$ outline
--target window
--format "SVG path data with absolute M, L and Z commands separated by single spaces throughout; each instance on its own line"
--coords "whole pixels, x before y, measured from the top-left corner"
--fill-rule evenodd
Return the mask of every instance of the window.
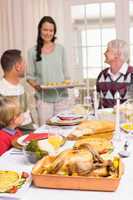
M 111 40 L 116 38 L 124 40 L 129 43 L 130 51 L 130 58 L 129 60 L 131 65 L 133 66 L 133 0 L 63 0 L 66 2 L 65 17 L 67 21 L 69 26 L 65 25 L 66 38 L 69 32 L 70 39 L 66 41 L 67 50 L 68 54 L 71 59 L 70 65 L 72 70 L 73 70 L 72 74 L 73 78 L 77 80 L 77 79 L 81 80 L 83 78 L 96 79 L 97 75 L 102 69 L 106 67 L 106 65 L 104 62 L 104 53 L 107 43 Z
M 72 29 L 73 35 L 73 43 L 74 59 L 75 67 L 82 67 L 82 75 L 84 79 L 89 78 L 93 79 L 97 77 L 97 76 L 101 70 L 105 66 L 104 61 L 104 52 L 108 41 L 109 41 L 116 38 L 115 17 L 115 3 L 113 2 L 105 2 L 99 3 L 101 2 L 97 3 L 91 3 L 76 5 L 72 5 L 71 8 Z

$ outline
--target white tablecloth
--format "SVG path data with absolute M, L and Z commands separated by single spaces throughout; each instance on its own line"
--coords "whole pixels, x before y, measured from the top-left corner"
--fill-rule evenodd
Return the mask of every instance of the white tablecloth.
M 37 188 L 32 185 L 20 198 L 20 199 L 27 200 L 81 200 L 79 199 L 86 200 L 123 200 L 127 199 L 128 200 L 132 200 L 133 198 L 133 136 L 131 136 L 129 149 L 131 153 L 129 157 L 128 158 L 124 158 L 123 161 L 125 165 L 125 171 L 123 176 L 120 182 L 120 184 L 118 188 L 115 192 L 104 192 L 86 191 L 66 190 L 49 189 L 41 188 Z M 28 163 L 27 162 L 23 154 L 15 153 L 17 154 L 10 153 L 15 150 L 12 149 L 6 153 L 2 156 L 0 158 L 0 169 L 7 169 L 25 171 L 31 172 L 32 166 L 34 166 Z M 118 146 L 116 150 L 120 151 Z M 0 197 L 0 200 L 4 200 L 3 198 L 1 199 Z

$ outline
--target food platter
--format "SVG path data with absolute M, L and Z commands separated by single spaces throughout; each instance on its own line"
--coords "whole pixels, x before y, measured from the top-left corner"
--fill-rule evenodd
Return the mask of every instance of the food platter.
M 86 85 L 83 83 L 81 84 L 65 84 L 51 85 L 41 85 L 41 88 L 45 90 L 46 89 L 59 89 L 70 88 L 79 87 L 83 87 Z
M 113 147 L 111 143 L 109 145 L 108 141 L 104 142 L 106 143 L 103 147 L 99 149 L 104 140 L 100 141 L 95 141 L 95 144 L 91 144 L 86 141 L 80 141 L 82 142 L 77 141 L 73 148 L 67 149 L 58 154 L 54 155 L 49 155 L 43 158 L 38 162 L 36 164 L 33 168 L 32 173 L 33 182 L 35 186 L 40 187 L 48 188 L 65 189 L 87 190 L 104 191 L 115 191 L 119 184 L 120 179 L 122 175 L 123 171 L 122 165 L 120 157 L 116 155 L 112 155 L 112 159 L 108 151 L 107 151 L 108 156 L 105 158 L 100 156 L 100 151 L 105 149 L 109 149 Z M 105 152 L 101 152 L 101 154 L 107 153 Z M 95 148 L 97 143 L 97 149 Z
M 7 187 L 7 188 L 9 187 L 10 189 L 10 187 L 12 188 L 8 191 L 10 192 L 0 192 L 0 199 L 4 199 L 6 198 L 13 199 L 11 198 L 16 199 L 18 199 L 24 195 L 24 194 L 28 189 L 30 185 L 32 180 L 30 175 L 26 172 L 15 171 L 7 170 L 0 170 L 2 172 L 8 174 L 6 173 L 13 174 L 18 174 L 19 178 L 17 182 L 16 180 L 14 183 L 14 185 L 13 185 L 9 183 L 7 183 L 7 178 L 10 180 L 10 178 L 9 176 L 6 178 L 5 179 L 4 187 L 5 188 L 6 186 L 5 185 L 8 184 Z M 19 176 L 22 176 L 22 173 L 25 177 L 26 178 L 22 178 Z M 11 178 L 12 181 L 14 179 L 12 178 Z M 5 178 L 6 177 L 5 175 L 4 175 Z M 3 190 L 4 191 L 4 188 Z
M 118 170 L 118 176 L 116 177 L 105 177 L 79 176 L 66 176 L 54 174 L 38 174 L 38 172 L 43 164 L 45 158 L 41 159 L 43 160 L 38 161 L 38 162 L 33 168 L 32 173 L 33 183 L 36 187 L 49 188 L 61 189 L 80 190 L 100 191 L 114 191 L 117 189 L 120 182 L 121 177 L 123 173 L 123 165 L 120 159 Z

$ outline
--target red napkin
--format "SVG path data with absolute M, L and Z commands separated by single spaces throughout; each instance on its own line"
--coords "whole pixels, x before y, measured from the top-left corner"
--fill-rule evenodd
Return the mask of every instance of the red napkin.
M 47 139 L 48 137 L 48 133 L 33 133 L 31 132 L 24 140 L 24 142 L 28 142 L 32 140 L 34 140 Z

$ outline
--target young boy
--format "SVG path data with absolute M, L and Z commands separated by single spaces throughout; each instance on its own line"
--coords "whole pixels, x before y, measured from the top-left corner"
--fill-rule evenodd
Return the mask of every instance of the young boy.
M 23 116 L 20 111 L 20 106 L 18 101 L 16 100 L 18 99 L 13 99 L 9 97 L 4 97 L 0 96 L 0 155 L 1 155 L 9 149 L 11 148 L 13 139 L 22 135 L 23 134 L 23 132 L 16 128 L 21 125 L 23 121 Z

